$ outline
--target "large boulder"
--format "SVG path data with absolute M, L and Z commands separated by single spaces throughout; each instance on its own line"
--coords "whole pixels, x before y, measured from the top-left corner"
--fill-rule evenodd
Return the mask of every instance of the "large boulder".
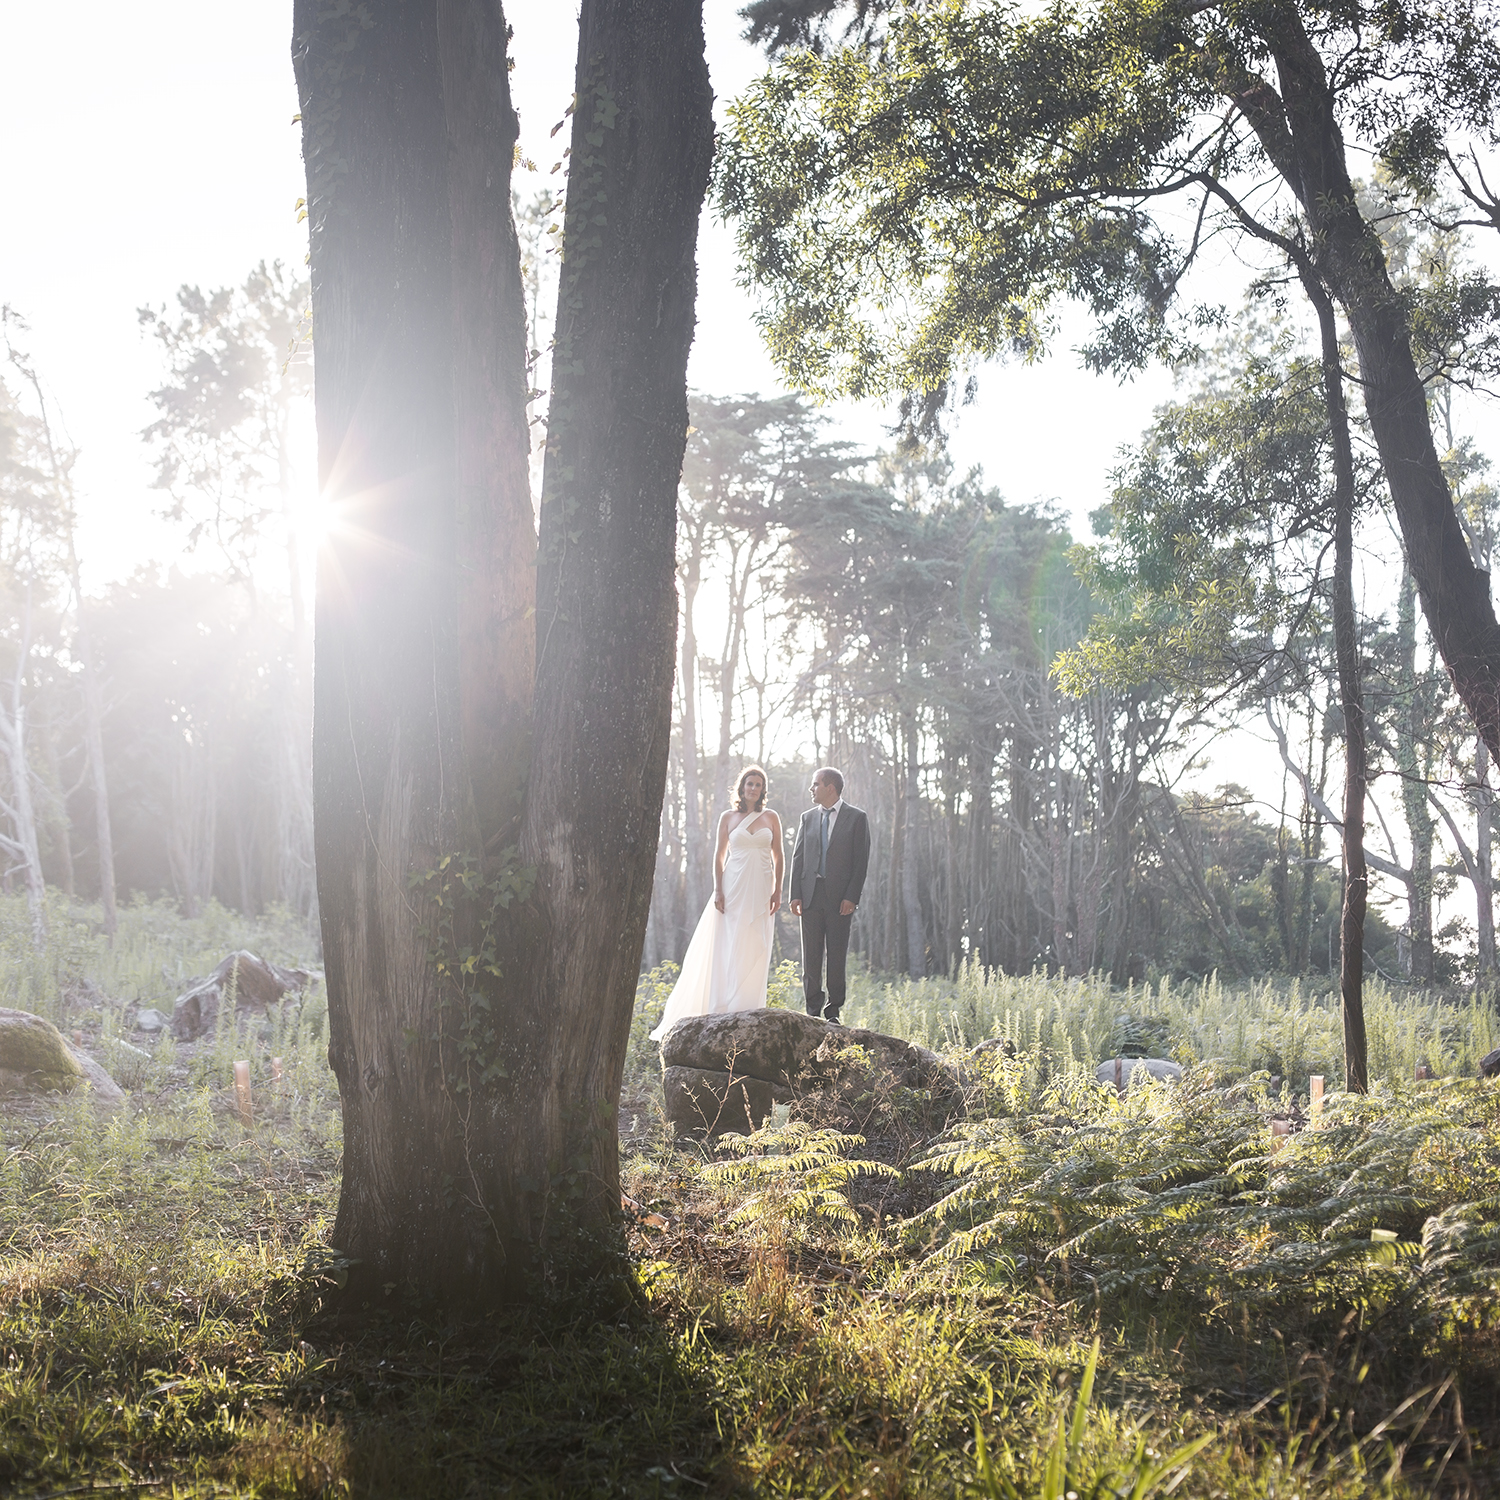
M 735 1072 L 790 1087 L 809 1072 L 818 1072 L 817 1057 L 821 1049 L 825 1060 L 836 1050 L 858 1045 L 869 1052 L 875 1065 L 892 1074 L 902 1086 L 923 1087 L 952 1071 L 937 1054 L 904 1040 L 861 1028 L 836 1026 L 826 1021 L 790 1010 L 762 1009 L 727 1014 L 689 1017 L 678 1022 L 661 1041 L 663 1066 Z
M 681 1129 L 715 1133 L 758 1127 L 770 1113 L 772 1103 L 789 1102 L 795 1094 L 816 1089 L 848 1072 L 841 1053 L 857 1045 L 868 1058 L 868 1071 L 897 1086 L 913 1088 L 939 1087 L 957 1093 L 962 1083 L 956 1070 L 933 1052 L 901 1039 L 863 1028 L 843 1027 L 792 1010 L 763 1009 L 726 1014 L 688 1017 L 678 1022 L 661 1041 L 668 1120 Z
M 115 1102 L 125 1097 L 122 1090 L 98 1063 L 71 1048 L 56 1027 L 43 1018 L 20 1010 L 0 1007 L 0 1091 L 32 1093 L 66 1092 L 87 1084 L 99 1101 Z
M 1177 1063 L 1161 1059 L 1138 1057 L 1120 1057 L 1101 1062 L 1096 1069 L 1097 1082 L 1112 1084 L 1122 1090 L 1127 1089 L 1135 1075 L 1161 1081 L 1179 1082 L 1183 1075 L 1183 1068 Z
M 206 979 L 198 981 L 174 1002 L 170 1026 L 173 1036 L 180 1041 L 191 1041 L 213 1029 L 221 1006 L 232 996 L 236 1011 L 264 1010 L 283 1001 L 288 995 L 301 994 L 312 977 L 308 971 L 281 967 L 244 950 L 229 954 Z

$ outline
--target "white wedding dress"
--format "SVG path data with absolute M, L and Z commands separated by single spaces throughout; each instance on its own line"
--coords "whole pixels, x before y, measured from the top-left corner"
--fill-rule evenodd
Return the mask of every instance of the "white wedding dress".
M 745 1011 L 764 1007 L 775 920 L 768 907 L 775 888 L 771 826 L 746 831 L 753 818 L 746 818 L 729 833 L 723 880 L 725 908 L 721 914 L 710 898 L 692 938 L 677 982 L 669 998 L 661 1021 L 650 1037 L 660 1041 L 676 1022 L 688 1016 Z

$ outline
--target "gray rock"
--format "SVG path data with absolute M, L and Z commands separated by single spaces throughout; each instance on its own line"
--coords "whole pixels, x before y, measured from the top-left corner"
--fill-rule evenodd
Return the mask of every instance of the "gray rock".
M 119 1103 L 127 1097 L 125 1091 L 98 1062 L 80 1051 L 70 1047 L 70 1052 L 82 1071 L 96 1103 L 111 1104 Z
M 115 1104 L 127 1096 L 104 1068 L 83 1052 L 69 1044 L 51 1023 L 34 1014 L 0 1007 L 0 1091 L 39 1094 L 70 1091 L 88 1086 L 96 1103 Z
M 874 1066 L 892 1075 L 899 1084 L 912 1087 L 959 1083 L 956 1072 L 936 1054 L 904 1040 L 862 1028 L 840 1027 L 796 1011 L 764 1009 L 720 1015 L 688 1017 L 678 1022 L 662 1040 L 663 1066 L 741 1074 L 786 1087 L 796 1085 L 801 1078 L 830 1070 L 835 1052 L 856 1045 L 869 1051 Z
M 221 1004 L 232 994 L 236 1011 L 263 1010 L 280 1003 L 288 994 L 301 994 L 312 977 L 309 972 L 271 964 L 246 951 L 229 954 L 208 978 L 197 982 L 175 1001 L 170 1026 L 173 1036 L 180 1041 L 191 1041 L 214 1027 Z
M 153 1008 L 145 1008 L 138 1012 L 135 1023 L 136 1029 L 149 1033 L 158 1033 L 168 1028 L 170 1024 L 169 1018 L 161 1012 Z
M 27 1092 L 67 1091 L 82 1085 L 87 1074 L 57 1028 L 43 1018 L 20 1010 L 0 1007 L 0 1086 Z
M 758 1078 L 721 1071 L 669 1065 L 663 1072 L 664 1100 L 667 1117 L 678 1130 L 715 1136 L 729 1131 L 746 1133 L 759 1128 L 770 1114 L 773 1104 L 785 1104 L 791 1101 L 791 1090 Z
M 1138 1072 L 1144 1077 L 1175 1082 L 1180 1081 L 1184 1073 L 1181 1066 L 1168 1060 L 1149 1058 L 1126 1058 L 1107 1059 L 1096 1067 L 1096 1079 L 1101 1083 L 1115 1084 L 1122 1089 L 1129 1087 L 1132 1077 Z
M 1017 1051 L 1014 1041 L 1006 1038 L 988 1038 L 971 1048 L 969 1054 L 970 1058 L 977 1058 L 996 1053 L 1012 1059 Z
M 1500 1049 L 1495 1049 L 1480 1059 L 1479 1066 L 1480 1077 L 1493 1077 L 1500 1073 Z

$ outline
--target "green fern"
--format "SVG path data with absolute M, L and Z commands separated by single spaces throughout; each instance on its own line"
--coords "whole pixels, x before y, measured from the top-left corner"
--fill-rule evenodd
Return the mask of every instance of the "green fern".
M 1399 1307 L 1410 1330 L 1442 1320 L 1481 1318 L 1500 1285 L 1500 1136 L 1495 1127 L 1496 1085 L 1463 1079 L 1331 1100 L 1322 1129 L 1304 1131 L 1273 1152 L 1266 1098 L 1253 1089 L 1216 1090 L 1210 1076 L 1191 1076 L 1181 1088 L 1149 1087 L 1077 1101 L 1068 1116 L 1041 1114 L 964 1122 L 919 1163 L 957 1176 L 955 1188 L 916 1222 L 923 1231 L 946 1227 L 940 1258 L 1002 1254 L 1029 1271 L 1049 1265 L 1060 1278 L 1083 1273 L 1080 1295 L 1187 1295 L 1207 1307 L 1276 1305 L 1296 1296 L 1316 1308 L 1385 1314 Z
M 846 1152 L 865 1143 L 861 1136 L 814 1128 L 801 1121 L 768 1125 L 748 1135 L 725 1134 L 718 1144 L 736 1158 L 706 1166 L 704 1176 L 713 1183 L 755 1190 L 728 1222 L 738 1225 L 761 1219 L 773 1208 L 791 1222 L 816 1220 L 853 1225 L 858 1219 L 843 1190 L 860 1177 L 900 1177 L 899 1171 L 881 1162 L 848 1157 Z

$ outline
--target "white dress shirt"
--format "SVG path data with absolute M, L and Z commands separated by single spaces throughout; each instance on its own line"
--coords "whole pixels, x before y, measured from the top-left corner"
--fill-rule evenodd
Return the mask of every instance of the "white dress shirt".
M 828 811 L 828 838 L 831 845 L 838 814 L 843 804 L 841 796 Z M 821 839 L 821 820 L 824 809 L 820 806 L 815 806 L 812 811 L 816 814 L 815 825 L 818 829 Z

